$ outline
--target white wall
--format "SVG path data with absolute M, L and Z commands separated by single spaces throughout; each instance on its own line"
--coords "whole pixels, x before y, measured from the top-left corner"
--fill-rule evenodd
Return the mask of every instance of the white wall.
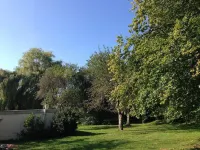
M 24 129 L 23 128 L 24 122 L 27 117 L 32 113 L 38 116 L 41 116 L 41 119 L 44 119 L 45 124 L 45 128 L 46 127 L 50 126 L 50 124 L 52 120 L 53 115 L 55 111 L 56 110 L 46 110 L 46 113 L 44 109 L 39 109 L 41 110 L 20 110 L 4 111 L 0 111 L 0 140 L 4 140 L 15 139 L 17 138 L 17 134 Z

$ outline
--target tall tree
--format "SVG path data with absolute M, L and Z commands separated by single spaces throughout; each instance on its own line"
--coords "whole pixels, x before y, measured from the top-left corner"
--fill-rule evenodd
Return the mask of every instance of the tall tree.
M 0 83 L 11 74 L 11 72 L 6 70 L 0 69 Z
M 8 76 L 4 77 L 4 78 L 0 83 L 0 106 L 2 110 L 7 109 L 5 110 L 15 109 L 13 110 L 30 109 L 37 109 L 41 108 L 41 104 L 40 106 L 41 101 L 37 100 L 36 95 L 38 88 L 37 86 L 38 80 L 37 76 L 28 76 L 19 75 L 15 73 L 10 73 Z
M 19 109 L 38 109 L 42 108 L 41 101 L 41 100 L 37 98 L 37 93 L 39 89 L 38 87 L 39 77 L 36 75 L 32 75 L 28 76 L 20 76 L 20 79 L 17 90 L 18 90 L 17 99 L 18 110 Z
M 38 92 L 38 97 L 44 99 L 43 104 L 43 105 L 47 105 L 48 108 L 56 108 L 63 104 L 70 105 L 79 105 L 80 99 L 80 90 L 76 85 L 74 82 L 74 77 L 77 73 L 78 69 L 77 65 L 67 64 L 63 66 L 59 66 L 57 65 L 47 69 L 46 71 L 40 80 L 39 85 L 40 90 Z
M 122 36 L 119 36 L 117 42 L 119 43 L 118 44 L 113 50 L 110 56 L 109 63 L 108 61 L 109 69 L 109 70 L 112 75 L 112 80 L 114 83 L 114 88 L 111 92 L 111 94 L 110 99 L 112 103 L 114 103 L 117 109 L 118 113 L 119 125 L 119 129 L 122 130 L 123 130 L 123 114 L 126 114 L 127 116 L 127 125 L 130 125 L 130 119 L 129 121 L 130 115 L 131 114 L 129 114 L 133 106 L 133 91 L 130 80 L 131 70 L 132 70 L 130 64 L 130 58 L 129 43 L 126 42 Z
M 108 100 L 110 95 L 110 93 L 113 87 L 113 83 L 111 81 L 111 75 L 109 72 L 108 67 L 108 63 L 110 52 L 111 51 L 107 48 L 103 48 L 106 50 L 102 51 L 96 52 L 92 55 L 88 61 L 87 65 L 87 69 L 89 74 L 91 78 L 91 86 L 89 90 L 90 100 L 90 107 L 91 109 L 100 110 L 112 111 L 113 107 Z
M 194 0 L 195 1 L 179 0 L 175 1 L 171 0 L 167 1 L 163 0 L 158 1 L 154 0 L 140 0 L 142 1 L 135 0 L 133 3 L 136 15 L 131 26 L 131 31 L 141 37 L 135 43 L 134 41 L 135 58 L 139 63 L 139 68 L 135 74 L 136 84 L 138 88 L 136 95 L 136 102 L 138 115 L 164 116 L 165 119 L 171 121 L 179 119 L 186 121 L 191 120 L 199 111 L 198 96 L 199 98 L 199 90 L 198 85 L 200 84 L 198 79 L 199 51 L 200 44 L 198 39 L 200 34 L 199 30 L 200 28 L 199 24 L 200 16 L 199 18 L 200 10 L 199 12 L 200 1 Z
M 46 69 L 52 66 L 53 62 L 53 58 L 54 56 L 51 52 L 47 52 L 41 49 L 37 48 L 31 48 L 28 52 L 24 53 L 23 57 L 22 58 L 19 62 L 19 66 L 16 69 L 16 70 L 19 74 L 28 75 L 33 74 L 38 75 L 45 72 Z
M 2 108 L 0 109 L 6 109 L 8 110 L 13 109 L 17 109 L 16 106 L 17 108 L 16 102 L 17 90 L 18 84 L 20 79 L 19 76 L 17 76 L 13 74 L 11 74 L 11 75 L 3 80 L 0 84 L 0 92 L 1 106 Z

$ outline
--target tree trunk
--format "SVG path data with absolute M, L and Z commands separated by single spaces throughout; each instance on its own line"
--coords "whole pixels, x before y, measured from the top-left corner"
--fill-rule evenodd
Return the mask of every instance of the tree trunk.
M 126 117 L 127 115 L 126 126 L 130 126 L 130 116 L 128 112 L 127 114 Z
M 118 117 L 119 125 L 118 123 L 119 130 L 123 130 L 123 113 L 120 111 L 118 111 Z

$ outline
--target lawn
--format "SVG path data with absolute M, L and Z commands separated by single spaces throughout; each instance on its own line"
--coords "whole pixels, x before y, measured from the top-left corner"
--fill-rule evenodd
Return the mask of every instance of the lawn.
M 195 126 L 171 125 L 164 124 L 158 125 L 154 123 L 150 123 L 146 124 L 134 124 L 130 127 L 126 128 L 122 131 L 118 131 L 117 126 L 79 126 L 78 132 L 77 132 L 76 136 L 67 137 L 58 139 L 52 139 L 40 141 L 34 141 L 30 142 L 18 143 L 20 149 L 45 150 L 43 149 L 56 150 L 63 150 L 67 149 L 72 150 L 81 150 L 83 149 L 88 150 L 97 149 L 101 150 L 106 149 L 112 149 L 116 150 L 117 149 L 121 150 L 125 149 L 144 150 L 154 149 L 163 150 L 168 150 L 172 149 L 176 150 L 183 149 L 200 149 L 200 127 Z

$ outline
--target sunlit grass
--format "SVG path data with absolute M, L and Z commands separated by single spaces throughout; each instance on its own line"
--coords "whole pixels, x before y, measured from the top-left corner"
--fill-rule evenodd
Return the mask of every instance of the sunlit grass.
M 66 137 L 67 138 L 54 139 L 39 141 L 19 143 L 19 149 L 24 149 L 41 150 L 45 149 L 60 150 L 66 149 L 75 150 L 80 150 L 84 149 L 86 150 L 97 149 L 101 150 L 106 149 L 117 149 L 121 150 L 126 149 L 142 150 L 155 149 L 160 149 L 164 150 L 173 149 L 175 150 L 180 149 L 198 149 L 198 142 L 200 145 L 200 128 L 196 126 L 188 126 L 168 125 L 164 124 L 160 125 L 156 125 L 155 123 L 151 123 L 147 124 L 141 124 L 135 125 L 135 124 L 128 128 L 125 128 L 124 131 L 118 131 L 117 126 L 79 126 L 78 132 L 77 132 L 76 136 Z

